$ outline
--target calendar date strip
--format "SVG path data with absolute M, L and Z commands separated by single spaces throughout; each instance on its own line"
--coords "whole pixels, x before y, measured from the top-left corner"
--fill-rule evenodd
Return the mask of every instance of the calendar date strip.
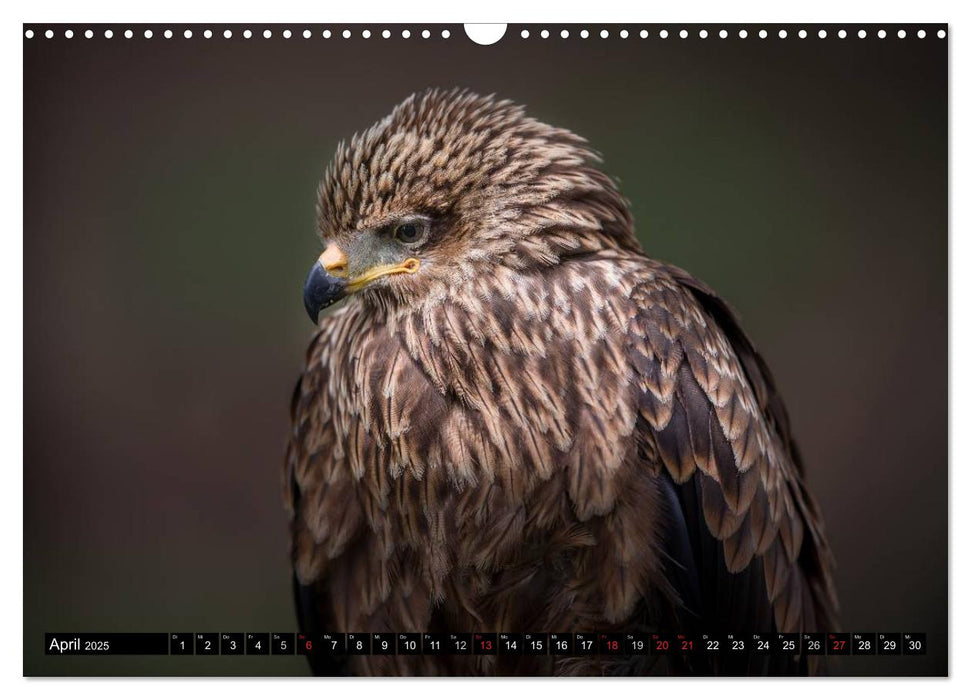
M 45 654 L 54 656 L 107 655 L 279 656 L 285 655 L 515 655 L 570 656 L 599 655 L 704 655 L 725 654 L 849 656 L 926 655 L 926 633 L 820 633 L 788 634 L 778 633 L 685 635 L 655 632 L 641 633 L 424 633 L 406 632 L 384 633 L 323 633 L 312 637 L 301 633 L 240 633 L 228 632 L 192 633 L 45 633 Z

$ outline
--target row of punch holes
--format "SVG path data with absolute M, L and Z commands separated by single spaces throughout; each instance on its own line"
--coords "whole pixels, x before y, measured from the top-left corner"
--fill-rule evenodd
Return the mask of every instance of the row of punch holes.
M 268 29 L 255 33 L 250 29 L 235 31 L 229 28 L 222 30 L 203 29 L 197 33 L 190 29 L 186 29 L 180 33 L 186 40 L 198 36 L 206 39 L 222 36 L 225 40 L 240 37 L 248 40 L 260 34 L 264 39 L 271 39 L 275 36 L 280 36 L 286 40 L 300 35 L 305 39 L 313 38 L 317 33 L 309 29 L 299 30 L 284 29 L 276 31 Z M 340 31 L 325 29 L 320 32 L 319 36 L 325 39 L 341 37 L 345 39 L 358 38 L 368 39 L 378 36 L 388 40 L 395 34 L 388 29 L 373 32 L 369 29 L 354 31 L 347 29 Z M 118 35 L 128 39 L 138 36 L 148 39 L 156 38 L 156 32 L 152 29 L 138 30 L 127 29 L 123 31 L 119 30 Z M 428 29 L 413 32 L 409 29 L 404 29 L 400 31 L 400 38 L 408 39 L 414 36 L 428 39 L 432 37 L 432 32 Z M 94 38 L 95 32 L 89 29 L 77 34 L 71 29 L 65 29 L 62 34 L 63 38 L 72 39 L 77 35 L 89 39 Z M 158 35 L 165 39 L 172 39 L 176 34 L 172 29 L 161 30 Z M 436 37 L 448 40 L 451 36 L 450 29 L 442 29 L 439 33 L 436 29 Z M 113 29 L 105 29 L 102 36 L 107 39 L 115 38 L 116 34 Z M 57 34 L 54 30 L 50 29 L 43 32 L 43 36 L 48 39 L 53 39 Z M 27 29 L 24 36 L 29 40 L 37 35 L 32 29 Z
M 350 29 L 336 30 L 324 29 L 318 33 L 308 29 L 298 30 L 284 29 L 277 32 L 268 29 L 255 33 L 250 29 L 235 32 L 228 28 L 221 31 L 209 29 L 199 30 L 198 35 L 206 39 L 221 36 L 225 39 L 231 39 L 237 36 L 247 39 L 260 35 L 266 40 L 278 35 L 287 40 L 298 35 L 308 39 L 318 36 L 325 39 L 340 37 L 346 39 L 357 38 L 368 39 L 379 36 L 385 40 L 397 35 L 404 40 L 414 37 L 450 39 L 453 33 L 448 29 L 435 30 L 425 29 L 412 31 L 411 29 L 391 30 Z M 790 32 L 786 29 L 764 29 L 712 30 L 702 29 L 690 31 L 686 29 L 675 30 L 661 29 L 656 32 L 657 38 L 664 39 L 676 36 L 681 39 L 695 38 L 704 39 L 716 36 L 721 39 L 732 37 L 746 39 L 750 37 L 786 39 L 793 36 L 803 39 L 813 36 L 824 39 L 834 36 L 840 39 L 855 36 L 862 40 L 874 34 L 880 40 L 894 35 L 894 30 L 879 29 L 869 32 L 865 29 L 813 30 L 801 29 Z M 592 30 L 584 29 L 538 30 L 522 29 L 519 34 L 522 39 L 558 37 L 562 39 L 568 39 L 575 36 L 584 39 L 595 37 L 608 39 L 614 36 L 624 39 L 635 36 L 645 40 L 651 37 L 651 32 L 646 29 Z M 133 29 L 119 30 L 118 35 L 128 39 L 140 36 L 146 39 L 156 38 L 155 30 L 150 29 L 140 30 L 137 34 Z M 90 40 L 96 33 L 91 29 L 76 32 L 69 28 L 61 32 L 62 38 L 71 39 L 78 35 Z M 170 39 L 177 34 L 169 28 L 159 32 L 161 38 Z M 50 28 L 42 33 L 46 39 L 54 39 L 59 34 Z M 181 32 L 183 38 L 190 39 L 197 35 L 190 28 Z M 913 34 L 921 40 L 929 36 L 926 30 L 918 29 Z M 104 29 L 103 38 L 110 39 L 115 38 L 115 30 Z M 900 28 L 895 34 L 900 40 L 908 37 L 908 31 Z M 27 29 L 24 35 L 28 40 L 38 36 L 33 29 Z M 946 30 L 940 29 L 936 33 L 937 38 L 944 39 L 947 35 Z

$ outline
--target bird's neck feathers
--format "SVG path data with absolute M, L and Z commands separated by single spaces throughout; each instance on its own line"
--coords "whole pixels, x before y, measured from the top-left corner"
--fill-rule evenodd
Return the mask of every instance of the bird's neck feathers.
M 637 417 L 623 351 L 630 316 L 629 299 L 635 285 L 651 278 L 650 264 L 642 255 L 618 254 L 614 258 L 576 259 L 524 273 L 508 268 L 497 269 L 492 279 L 479 278 L 440 303 L 417 306 L 378 321 L 362 316 L 343 324 L 363 331 L 347 334 L 355 345 L 341 356 L 355 356 L 352 385 L 361 388 L 344 392 L 347 403 L 381 421 L 383 412 L 370 409 L 385 400 L 413 404 L 427 419 L 406 438 L 435 447 L 414 449 L 415 454 L 431 454 L 456 488 L 463 489 L 495 479 L 511 479 L 502 492 L 515 493 L 535 478 L 543 480 L 577 460 L 598 466 L 587 475 L 599 485 L 596 497 L 583 498 L 583 518 L 606 511 L 618 496 L 608 485 L 626 458 Z M 454 437 L 464 434 L 481 452 L 481 460 L 469 460 L 456 453 L 463 443 Z M 532 378 L 553 376 L 570 391 L 552 393 Z M 516 435 L 516 444 L 507 444 L 507 435 Z

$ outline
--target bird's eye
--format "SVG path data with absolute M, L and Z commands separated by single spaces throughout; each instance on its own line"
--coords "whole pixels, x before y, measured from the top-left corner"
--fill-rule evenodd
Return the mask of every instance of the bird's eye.
M 419 224 L 412 222 L 398 224 L 394 230 L 394 238 L 399 241 L 406 244 L 412 244 L 418 242 L 422 236 L 422 228 Z

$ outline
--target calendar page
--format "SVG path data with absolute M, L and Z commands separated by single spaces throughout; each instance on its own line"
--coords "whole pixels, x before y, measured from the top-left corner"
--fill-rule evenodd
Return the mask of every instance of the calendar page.
M 317 23 L 23 23 L 23 268 L 24 676 L 947 676 L 948 668 L 948 24 L 817 23 L 329 24 L 324 8 Z

